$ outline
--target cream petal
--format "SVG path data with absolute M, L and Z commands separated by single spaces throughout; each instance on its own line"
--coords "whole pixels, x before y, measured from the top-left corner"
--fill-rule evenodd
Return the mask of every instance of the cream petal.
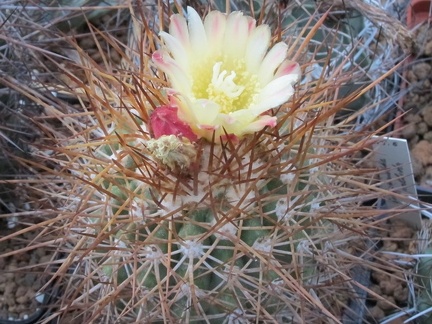
M 191 125 L 193 125 L 197 123 L 195 116 L 192 111 L 192 105 L 193 107 L 192 101 L 188 98 L 190 97 L 185 96 L 182 94 L 171 89 L 170 90 L 170 104 L 175 107 L 179 108 L 178 112 L 178 116 L 181 120 L 190 124 Z
M 298 81 L 299 75 L 297 74 L 289 74 L 275 79 L 266 85 L 261 91 L 256 99 L 256 104 L 250 108 L 250 111 L 257 115 L 259 115 L 270 109 L 280 105 L 286 102 L 291 97 L 294 92 L 293 85 Z
M 248 32 L 249 36 L 250 34 L 256 27 L 256 20 L 253 18 L 249 16 L 246 16 L 247 21 L 248 25 Z
M 264 85 L 265 85 L 269 82 L 274 78 L 274 74 L 276 70 L 279 66 L 285 59 L 287 54 L 288 46 L 284 43 L 280 42 L 280 43 L 275 44 L 267 54 L 263 60 L 258 73 L 259 82 Z
M 271 33 L 269 25 L 260 25 L 254 30 L 252 32 L 248 40 L 246 50 L 246 54 L 245 58 L 248 71 L 255 74 L 258 70 L 267 51 L 269 47 L 271 38 Z
M 246 124 L 250 122 L 258 116 L 256 115 L 248 109 L 241 109 L 228 114 L 225 118 L 225 119 L 228 124 L 240 121 L 244 124 Z
M 267 126 L 271 127 L 275 127 L 277 123 L 277 118 L 273 116 L 265 115 L 259 117 L 253 122 L 248 124 L 243 130 L 243 134 L 249 134 L 254 133 L 261 130 L 265 127 Z
M 167 52 L 162 50 L 159 50 L 153 53 L 152 58 L 153 62 L 167 75 L 170 80 L 172 85 L 171 87 L 177 91 L 186 95 L 191 95 L 191 80 L 183 69 Z
M 218 11 L 211 11 L 206 17 L 204 22 L 204 26 L 206 31 L 207 37 L 208 40 L 212 40 L 208 44 L 210 51 L 214 56 L 218 56 L 222 49 L 223 40 L 226 28 L 226 15 L 225 15 Z
M 235 58 L 243 58 L 245 55 L 247 41 L 249 37 L 250 32 L 254 29 L 255 25 L 252 28 L 251 20 L 246 17 L 240 12 L 236 11 L 238 12 L 233 12 L 228 16 L 226 26 L 226 30 L 224 40 L 224 52 L 226 52 L 228 57 Z
M 177 39 L 178 39 L 185 49 L 190 49 L 190 44 L 189 33 L 186 20 L 183 16 L 179 14 L 171 15 L 169 29 L 169 34 L 170 34 Z
M 210 100 L 203 99 L 199 99 L 192 103 L 191 112 L 193 113 L 198 124 L 204 126 L 217 126 L 216 122 L 221 111 L 221 107 L 216 103 Z
M 265 115 L 257 116 L 252 113 L 247 109 L 243 109 L 223 116 L 223 128 L 227 134 L 233 134 L 239 137 L 244 135 L 253 133 L 261 130 L 265 127 L 268 126 L 272 127 L 276 126 L 277 118 L 272 116 Z
M 249 124 L 254 121 L 257 116 L 252 113 L 247 109 L 243 109 L 227 114 L 221 114 L 222 125 L 225 130 L 228 134 L 234 134 L 240 137 L 243 133 L 243 129 Z
M 192 53 L 198 57 L 202 56 L 202 55 L 207 49 L 207 38 L 205 29 L 201 18 L 197 12 L 191 7 L 187 7 L 188 21 L 188 26 L 189 36 L 191 47 Z
M 274 77 L 277 78 L 289 74 L 298 75 L 298 79 L 300 79 L 301 74 L 301 70 L 300 65 L 296 62 L 285 60 L 279 67 Z
M 165 32 L 161 32 L 159 35 L 163 40 L 165 44 L 165 45 L 173 57 L 174 59 L 178 64 L 184 71 L 188 71 L 189 69 L 189 61 L 187 52 L 182 43 L 176 38 L 169 34 Z

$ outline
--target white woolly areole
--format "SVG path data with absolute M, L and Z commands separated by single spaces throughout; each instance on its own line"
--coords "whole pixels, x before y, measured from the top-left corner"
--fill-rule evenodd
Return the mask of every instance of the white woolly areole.
M 242 184 L 234 185 L 229 187 L 226 192 L 226 196 L 229 202 L 233 205 L 237 207 L 242 210 L 246 210 L 254 205 L 250 203 L 255 200 L 255 190 L 249 190 L 250 186 L 247 182 Z
M 185 203 L 184 199 L 185 198 L 177 194 L 174 199 L 173 194 L 169 193 L 167 194 L 166 194 L 165 198 L 162 203 L 163 214 L 166 214 L 166 212 L 172 213 L 176 210 L 178 215 L 178 211 L 181 210 Z
M 197 241 L 193 240 L 185 240 L 183 244 L 179 247 L 180 252 L 184 255 L 186 255 L 191 258 L 198 258 L 202 255 L 204 250 L 203 248 L 203 244 Z
M 194 296 L 195 296 L 199 298 L 202 298 L 206 296 L 205 292 L 203 291 L 195 285 L 193 285 L 193 289 L 192 289 L 190 284 L 189 283 L 185 283 L 180 286 L 180 292 L 177 296 L 176 300 L 178 300 L 182 298 L 183 297 L 191 298 L 193 292 Z
M 222 219 L 219 221 L 215 221 L 217 220 L 213 218 L 210 224 L 215 229 L 214 234 L 215 236 L 220 238 L 222 239 L 229 240 L 234 237 L 236 236 L 237 230 L 237 226 L 232 222 L 234 221 L 226 221 Z M 214 226 L 219 223 L 219 224 L 222 222 L 226 222 L 221 226 Z
M 313 255 L 313 251 L 312 253 L 310 246 L 310 242 L 307 240 L 302 240 L 298 243 L 297 248 L 296 248 L 298 253 L 301 253 L 309 255 Z
M 149 245 L 144 247 L 144 252 L 146 259 L 155 260 L 160 260 L 164 257 L 164 253 L 162 251 L 157 245 L 153 244 Z
M 310 212 L 312 212 L 317 211 L 320 207 L 320 203 L 318 202 L 312 202 L 310 205 Z
M 144 219 L 146 215 L 145 211 L 146 209 L 146 203 L 141 199 L 137 197 L 134 197 L 131 203 L 131 209 L 133 212 L 133 216 L 141 219 Z
M 236 308 L 231 314 L 229 314 L 223 323 L 230 324 L 246 324 L 250 322 L 245 318 L 244 317 L 244 312 L 240 309 Z
M 284 288 L 285 284 L 284 280 L 280 278 L 276 278 L 271 282 L 270 287 L 272 291 L 278 294 L 283 294 L 284 292 Z
M 275 213 L 279 221 L 280 221 L 286 218 L 288 211 L 288 203 L 287 198 L 282 198 L 278 200 L 278 201 L 275 208 Z
M 268 254 L 270 254 L 273 249 L 272 239 L 269 237 L 260 237 L 253 243 L 252 248 L 258 251 Z
M 202 201 L 207 194 L 206 186 L 200 181 L 198 183 L 198 188 L 197 193 L 196 195 L 192 193 L 190 195 L 186 196 L 183 197 L 183 201 L 185 204 L 188 203 L 198 203 Z M 206 180 L 208 180 L 208 176 L 207 174 Z
M 280 180 L 285 184 L 290 184 L 295 179 L 296 173 L 297 168 L 293 166 L 289 166 L 285 172 L 280 175 Z

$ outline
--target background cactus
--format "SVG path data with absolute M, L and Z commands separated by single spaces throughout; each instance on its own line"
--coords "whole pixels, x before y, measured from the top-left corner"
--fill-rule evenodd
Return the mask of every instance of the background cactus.
M 432 263 L 431 256 L 432 249 L 428 246 L 424 251 L 424 255 L 420 255 L 420 261 L 418 264 L 418 283 L 420 287 L 418 293 L 415 297 L 413 306 L 415 307 L 417 314 L 411 317 L 412 320 L 416 318 L 418 322 L 422 324 L 430 322 L 432 318 L 432 288 L 431 267 Z
M 121 44 L 112 36 L 90 28 L 101 54 L 101 63 L 92 59 L 70 37 L 62 40 L 67 48 L 60 59 L 52 53 L 36 52 L 38 59 L 48 61 L 52 80 L 42 80 L 35 74 L 33 86 L 42 85 L 38 92 L 4 79 L 8 86 L 26 95 L 43 107 L 45 115 L 35 120 L 45 135 L 34 147 L 32 160 L 19 159 L 23 165 L 40 170 L 35 180 L 36 188 L 48 195 L 51 206 L 59 213 L 42 224 L 49 229 L 49 236 L 39 238 L 62 253 L 53 280 L 57 279 L 63 293 L 50 317 L 55 319 L 70 316 L 76 321 L 159 322 L 247 323 L 252 321 L 308 323 L 339 322 L 355 294 L 352 271 L 370 251 L 367 242 L 370 227 L 379 226 L 380 211 L 364 203 L 380 196 L 375 180 L 376 172 L 354 158 L 354 153 L 370 147 L 372 133 L 354 130 L 351 119 L 335 120 L 335 115 L 361 94 L 378 84 L 379 80 L 370 83 L 367 88 L 340 98 L 337 89 L 351 81 L 355 65 L 349 70 L 335 68 L 329 70 L 317 80 L 308 77 L 315 60 L 306 48 L 313 34 L 323 23 L 326 16 L 317 16 L 316 29 L 301 37 L 292 37 L 288 30 L 281 30 L 273 23 L 274 38 L 283 40 L 290 46 L 289 57 L 300 62 L 306 77 L 298 86 L 292 100 L 271 112 L 277 117 L 277 125 L 238 140 L 229 139 L 221 144 L 203 140 L 192 143 L 175 136 L 163 136 L 154 140 L 149 127 L 151 113 L 158 106 L 168 104 L 164 91 L 167 84 L 163 74 L 155 72 L 149 57 L 160 45 L 156 32 L 167 27 L 168 7 L 160 7 L 160 16 L 155 18 L 150 8 L 131 6 L 132 29 L 127 44 Z M 116 51 L 122 61 L 120 66 L 111 65 L 109 51 Z M 182 11 L 178 5 L 173 10 Z

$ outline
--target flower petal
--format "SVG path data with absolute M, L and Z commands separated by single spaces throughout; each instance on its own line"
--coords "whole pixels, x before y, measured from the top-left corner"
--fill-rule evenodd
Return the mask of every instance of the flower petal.
M 221 110 L 221 107 L 213 101 L 204 99 L 197 99 L 193 104 L 191 108 L 192 112 L 194 115 L 198 124 L 205 126 L 217 126 L 215 123 Z
M 161 32 L 159 35 L 163 40 L 165 44 L 165 45 L 173 57 L 174 59 L 178 64 L 184 71 L 188 71 L 189 69 L 189 62 L 188 55 L 186 49 L 180 41 L 176 38 L 169 34 L 165 32 Z
M 231 134 L 231 133 L 240 136 L 243 134 L 243 129 L 254 120 L 257 116 L 252 113 L 247 109 L 243 109 L 227 114 L 221 114 L 222 119 L 223 123 L 222 125 L 226 133 Z
M 274 127 L 276 125 L 277 119 L 276 117 L 265 115 L 258 116 L 253 113 L 248 109 L 244 109 L 228 114 L 222 114 L 223 118 L 223 127 L 224 131 L 228 134 L 234 134 L 238 136 L 241 136 L 259 131 L 265 127 L 268 126 Z
M 182 121 L 178 118 L 177 111 L 178 110 L 176 107 L 166 106 L 160 106 L 155 109 L 150 117 L 150 122 L 153 134 L 156 139 L 164 135 L 168 135 L 183 136 L 187 138 L 192 142 L 196 141 L 198 138 L 196 134 L 194 134 L 190 126 L 186 123 Z
M 211 11 L 206 17 L 204 22 L 204 26 L 207 34 L 207 39 L 211 40 L 208 44 L 209 48 L 209 52 L 213 54 L 216 57 L 220 55 L 223 49 L 222 44 L 226 28 L 226 15 L 225 15 L 218 11 Z
M 270 44 L 271 37 L 271 33 L 270 29 L 268 25 L 260 25 L 254 30 L 252 32 L 248 40 L 245 56 L 248 71 L 255 74 L 258 70 L 267 51 Z
M 257 115 L 259 115 L 268 110 L 284 103 L 291 97 L 294 92 L 293 85 L 297 82 L 299 78 L 299 74 L 290 74 L 275 79 L 266 85 L 261 91 L 258 96 L 256 100 L 256 104 L 250 108 L 250 111 Z
M 265 85 L 273 79 L 275 71 L 279 66 L 285 59 L 287 54 L 288 46 L 284 43 L 280 42 L 280 43 L 275 44 L 265 57 L 259 69 L 258 76 L 261 84 Z
M 277 117 L 273 116 L 266 115 L 262 115 L 257 118 L 254 122 L 248 124 L 243 130 L 243 134 L 250 134 L 261 130 L 265 127 L 267 126 L 271 127 L 275 127 L 277 123 Z
M 178 91 L 184 94 L 191 95 L 191 80 L 181 66 L 166 52 L 162 50 L 158 50 L 152 54 L 152 60 L 169 78 L 172 84 L 172 87 Z
M 188 28 L 192 54 L 197 57 L 200 58 L 207 49 L 207 38 L 205 29 L 201 18 L 195 10 L 191 7 L 187 7 L 188 21 Z
M 226 53 L 228 57 L 233 58 L 243 58 L 245 55 L 247 41 L 250 33 L 255 26 L 255 20 L 252 19 L 253 23 L 251 25 L 251 20 L 244 16 L 242 12 L 237 11 L 230 14 L 227 19 L 226 31 L 224 39 L 224 53 Z
M 169 29 L 169 34 L 178 39 L 181 44 L 187 49 L 191 48 L 190 47 L 189 33 L 186 20 L 183 16 L 179 14 L 171 15 Z
M 279 67 L 274 77 L 277 78 L 286 75 L 290 74 L 294 75 L 298 75 L 298 79 L 300 79 L 301 73 L 301 69 L 298 63 L 289 60 L 285 60 Z

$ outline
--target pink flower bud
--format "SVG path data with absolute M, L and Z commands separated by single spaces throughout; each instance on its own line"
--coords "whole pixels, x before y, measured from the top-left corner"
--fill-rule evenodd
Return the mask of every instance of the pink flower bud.
M 150 118 L 151 127 L 153 134 L 156 139 L 164 135 L 174 135 L 180 137 L 184 137 L 188 139 L 192 142 L 196 142 L 198 138 L 189 125 L 178 118 L 177 112 L 178 108 L 170 106 L 158 106 L 153 112 Z

